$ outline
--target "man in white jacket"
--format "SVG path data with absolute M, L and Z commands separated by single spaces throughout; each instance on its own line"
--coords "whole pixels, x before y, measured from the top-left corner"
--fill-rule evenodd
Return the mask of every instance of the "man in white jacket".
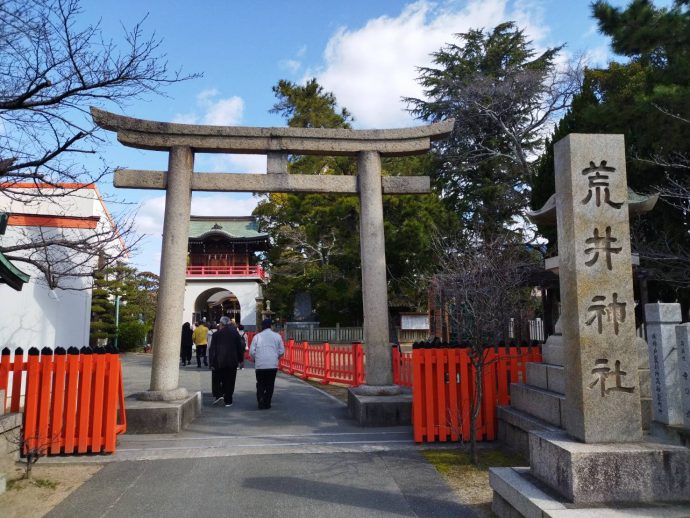
M 279 360 L 283 355 L 285 351 L 283 340 L 279 334 L 271 330 L 272 323 L 270 319 L 265 319 L 262 323 L 262 331 L 254 336 L 250 346 L 250 355 L 255 364 L 258 409 L 270 409 L 271 403 Z

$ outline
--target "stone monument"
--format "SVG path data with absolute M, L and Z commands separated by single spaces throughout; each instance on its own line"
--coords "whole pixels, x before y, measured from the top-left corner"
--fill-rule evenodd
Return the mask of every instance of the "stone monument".
M 652 391 L 652 415 L 654 421 L 668 425 L 679 425 L 683 423 L 680 383 L 678 372 L 677 337 L 676 326 L 682 321 L 680 304 L 674 303 L 646 304 L 645 309 L 650 370 L 650 379 Z
M 683 425 L 685 429 L 690 431 L 690 324 L 687 323 L 676 327 L 677 339 L 677 345 L 678 369 L 681 395 L 682 405 L 681 409 L 683 418 Z
M 560 410 L 565 431 L 531 432 L 529 436 L 530 468 L 491 468 L 490 480 L 494 493 L 493 509 L 500 516 L 556 516 L 569 507 L 590 508 L 591 513 L 608 505 L 650 506 L 662 502 L 690 501 L 690 449 L 642 441 L 638 355 L 635 327 L 624 146 L 623 136 L 571 134 L 554 145 L 555 160 L 562 340 L 564 351 L 565 397 Z M 688 507 L 680 506 L 678 512 L 688 512 Z

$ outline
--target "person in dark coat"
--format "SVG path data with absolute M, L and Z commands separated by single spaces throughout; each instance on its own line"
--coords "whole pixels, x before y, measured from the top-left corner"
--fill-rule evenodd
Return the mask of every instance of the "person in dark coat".
M 212 392 L 215 399 L 214 404 L 219 404 L 223 401 L 226 407 L 232 406 L 238 364 L 243 354 L 242 340 L 235 327 L 230 325 L 230 319 L 226 316 L 220 318 L 220 329 L 213 334 L 209 351 L 209 362 L 212 372 Z
M 188 365 L 191 363 L 193 343 L 192 335 L 193 333 L 189 322 L 185 322 L 182 327 L 181 340 L 180 357 L 182 366 Z

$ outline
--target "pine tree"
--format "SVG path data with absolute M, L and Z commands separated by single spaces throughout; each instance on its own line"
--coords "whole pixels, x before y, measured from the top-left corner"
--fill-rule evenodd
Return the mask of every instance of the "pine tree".
M 440 142 L 435 147 L 437 162 L 434 176 L 437 186 L 448 206 L 461 215 L 467 228 L 481 235 L 495 235 L 517 223 L 528 202 L 528 184 L 534 169 L 534 156 L 543 146 L 542 133 L 546 124 L 566 107 L 576 89 L 576 77 L 562 74 L 555 69 L 554 59 L 562 47 L 551 48 L 537 55 L 522 31 L 513 22 L 506 22 L 487 32 L 480 29 L 457 35 L 458 42 L 448 44 L 433 55 L 435 67 L 421 67 L 419 81 L 424 88 L 425 99 L 408 98 L 412 113 L 427 122 L 455 118 L 455 126 L 451 138 Z
M 592 7 L 601 32 L 610 37 L 613 49 L 627 58 L 624 62 L 611 62 L 606 68 L 586 70 L 581 91 L 573 101 L 571 109 L 560 122 L 540 162 L 532 183 L 532 207 L 539 208 L 554 191 L 553 143 L 570 133 L 616 133 L 625 135 L 628 184 L 635 192 L 651 194 L 660 191 L 670 193 L 687 181 L 687 169 L 673 166 L 690 156 L 690 37 L 690 12 L 688 1 L 676 1 L 672 8 L 657 8 L 649 0 L 635 0 L 624 9 L 611 7 L 607 2 L 596 2 Z M 689 301 L 690 295 L 685 288 L 690 280 L 690 246 L 688 200 L 687 195 L 670 203 L 658 203 L 652 211 L 633 223 L 634 227 L 633 246 L 640 254 L 642 264 L 652 276 L 649 288 L 650 299 Z M 555 229 L 539 228 L 549 239 L 551 247 L 555 246 Z

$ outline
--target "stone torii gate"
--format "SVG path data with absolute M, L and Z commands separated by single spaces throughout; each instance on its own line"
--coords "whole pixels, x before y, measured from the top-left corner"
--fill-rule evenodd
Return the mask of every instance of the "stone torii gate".
M 114 185 L 121 188 L 164 189 L 166 193 L 157 316 L 154 331 L 154 345 L 150 389 L 140 397 L 149 400 L 177 400 L 187 396 L 186 390 L 179 387 L 179 337 L 182 321 L 187 245 L 187 228 L 190 217 L 192 191 L 258 192 L 305 192 L 358 194 L 360 201 L 360 236 L 365 348 L 366 354 L 366 383 L 378 393 L 394 392 L 388 331 L 388 306 L 382 194 L 418 194 L 430 192 L 430 177 L 381 177 L 381 157 L 420 154 L 428 151 L 432 140 L 447 137 L 453 128 L 454 120 L 411 128 L 384 130 L 230 127 L 179 124 L 144 120 L 117 115 L 91 107 L 91 113 L 95 123 L 102 128 L 116 132 L 119 143 L 134 148 L 169 152 L 168 171 L 122 170 L 115 171 Z M 238 174 L 193 172 L 194 153 L 267 154 L 269 174 Z M 357 176 L 287 174 L 288 154 L 309 155 L 345 155 L 357 157 Z

